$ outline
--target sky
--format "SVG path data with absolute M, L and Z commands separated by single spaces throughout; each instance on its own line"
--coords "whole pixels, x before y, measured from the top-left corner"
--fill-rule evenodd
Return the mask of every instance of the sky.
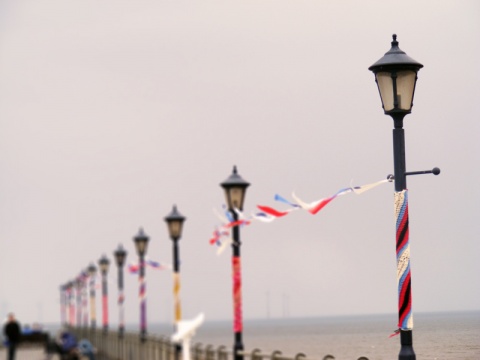
M 292 191 L 307 202 L 326 197 L 347 186 L 373 183 L 393 172 L 392 119 L 383 113 L 373 74 L 367 69 L 390 49 L 392 34 L 397 33 L 400 48 L 424 66 L 419 73 L 412 113 L 404 119 L 407 171 L 441 168 L 441 175 L 408 176 L 413 312 L 480 310 L 480 255 L 478 215 L 480 168 L 474 164 L 479 155 L 480 5 L 478 1 L 306 1 L 183 1 L 1 0 L 0 13 L 0 317 L 13 310 L 22 323 L 60 322 L 59 288 L 105 254 L 111 259 L 119 243 L 128 251 L 127 262 L 137 262 L 133 239 L 141 226 L 150 237 L 147 258 L 172 264 L 172 245 L 164 219 L 174 204 L 187 218 L 180 243 L 182 312 L 185 319 L 204 311 L 207 321 L 232 319 L 231 249 L 218 256 L 208 240 L 220 222 L 213 209 L 221 210 L 224 199 L 220 183 L 230 175 L 235 164 L 240 175 L 250 183 L 244 207 L 247 216 L 259 205 L 287 208 L 273 200 L 276 192 L 291 200 Z M 255 222 L 241 229 L 243 318 L 301 317 L 397 313 L 397 297 L 393 184 L 386 183 L 361 195 L 349 194 L 334 200 L 315 216 L 300 210 L 271 223 Z M 172 272 L 147 269 L 147 321 L 171 323 L 174 317 Z M 125 273 L 126 321 L 139 322 L 138 277 Z M 118 323 L 116 266 L 112 263 L 109 274 L 110 323 Z

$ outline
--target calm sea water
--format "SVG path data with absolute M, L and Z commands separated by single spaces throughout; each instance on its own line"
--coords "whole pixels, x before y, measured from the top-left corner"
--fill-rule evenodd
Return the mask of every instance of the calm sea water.
M 371 360 L 387 360 L 398 359 L 400 336 L 389 338 L 395 328 L 396 315 L 375 315 L 373 316 L 338 317 L 321 317 L 315 318 L 248 320 L 244 321 L 243 339 L 246 350 L 260 349 L 264 354 L 279 350 L 286 356 L 293 356 L 300 352 L 313 359 L 322 359 L 326 354 L 331 354 L 338 360 L 355 360 L 364 355 Z M 415 314 L 414 322 L 413 341 L 414 349 L 418 360 L 427 360 L 431 359 L 444 360 L 460 359 L 465 360 L 480 360 L 480 311 L 476 312 L 468 312 Z M 233 346 L 232 324 L 226 321 L 211 321 L 207 319 L 193 339 L 192 343 L 212 344 L 216 347 L 222 345 L 229 347 Z M 165 335 L 171 334 L 171 326 L 149 324 L 149 333 Z

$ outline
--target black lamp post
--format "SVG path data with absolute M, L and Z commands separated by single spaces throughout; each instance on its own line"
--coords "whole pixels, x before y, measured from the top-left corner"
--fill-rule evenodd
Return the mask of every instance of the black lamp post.
M 104 254 L 98 262 L 102 278 L 102 317 L 103 329 L 104 333 L 107 333 L 108 329 L 109 322 L 108 317 L 108 299 L 107 276 L 109 268 L 110 261 Z
M 126 250 L 125 250 L 121 244 L 120 244 L 114 252 L 116 262 L 118 269 L 118 289 L 119 293 L 118 297 L 119 315 L 119 337 L 122 338 L 124 333 L 125 326 L 124 317 L 124 295 L 123 272 L 123 268 L 127 254 Z
M 412 331 L 413 327 L 413 320 L 411 304 L 411 284 L 408 215 L 408 196 L 406 184 L 406 176 L 410 175 L 430 173 L 436 175 L 440 174 L 440 169 L 436 168 L 426 171 L 406 172 L 405 151 L 405 140 L 403 126 L 403 118 L 411 112 L 418 71 L 424 66 L 408 56 L 398 46 L 397 37 L 394 33 L 390 50 L 379 60 L 368 69 L 374 73 L 385 114 L 391 116 L 394 122 L 393 137 L 395 194 L 396 238 L 399 322 L 401 349 L 399 355 L 399 360 L 415 360 L 416 358 L 413 347 Z
M 183 224 L 186 218 L 178 212 L 176 205 L 174 205 L 171 213 L 164 218 L 167 224 L 170 237 L 173 242 L 173 276 L 174 284 L 173 288 L 174 300 L 174 305 L 175 327 L 176 329 L 178 323 L 181 319 L 181 306 L 179 293 L 180 291 L 180 273 L 179 250 L 178 242 L 182 234 Z M 181 345 L 176 343 L 175 350 L 175 358 L 178 360 L 181 350 Z
M 75 284 L 76 298 L 76 325 L 77 327 L 81 327 L 82 319 L 82 282 L 81 277 L 80 275 L 76 277 L 74 284 Z
M 86 328 L 88 327 L 88 317 L 89 319 L 88 312 L 88 287 L 87 283 L 88 275 L 87 270 L 82 270 L 81 274 L 82 292 L 82 301 L 83 327 Z
M 243 326 L 242 313 L 242 293 L 240 246 L 241 247 L 239 226 L 236 225 L 232 227 L 233 242 L 232 247 L 233 254 L 232 258 L 233 290 L 234 316 L 234 347 L 233 345 L 234 360 L 243 360 L 243 353 L 244 347 L 242 337 Z M 227 206 L 235 222 L 239 221 L 236 210 L 242 210 L 247 188 L 250 184 L 244 180 L 241 176 L 237 174 L 237 169 L 234 165 L 232 174 L 223 182 L 220 184 L 224 190 Z
M 66 297 L 66 285 L 61 285 L 59 286 L 60 294 L 60 322 L 62 325 L 62 326 L 66 325 L 66 310 L 67 306 Z
M 91 262 L 87 269 L 88 274 L 89 278 L 89 284 L 90 306 L 90 316 L 91 328 L 95 330 L 96 324 L 96 313 L 95 292 L 95 281 L 97 269 L 95 265 Z
M 140 338 L 142 342 L 146 340 L 147 329 L 146 314 L 146 294 L 145 271 L 145 264 L 144 257 L 146 253 L 149 238 L 144 232 L 142 228 L 140 228 L 139 232 L 134 238 L 137 253 L 139 257 L 139 289 L 140 311 Z
M 66 297 L 68 320 L 69 325 L 73 327 L 75 323 L 75 310 L 73 289 L 74 285 L 73 281 L 69 281 L 65 286 L 66 286 L 66 293 L 67 291 Z

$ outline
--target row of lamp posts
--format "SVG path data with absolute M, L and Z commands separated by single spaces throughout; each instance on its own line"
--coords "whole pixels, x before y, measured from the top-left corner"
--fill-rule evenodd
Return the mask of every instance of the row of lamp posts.
M 98 268 L 92 262 L 75 280 L 60 286 L 61 296 L 61 324 L 67 324 L 81 326 L 83 313 L 83 325 L 87 327 L 88 319 L 86 302 L 87 280 L 88 279 L 90 310 L 90 327 L 96 328 L 95 280 Z M 175 323 L 181 320 L 181 311 L 179 291 L 180 287 L 180 267 L 178 242 L 181 237 L 184 222 L 186 218 L 178 212 L 177 207 L 173 206 L 171 213 L 165 217 L 170 237 L 173 242 L 173 267 L 174 275 Z M 149 238 L 141 228 L 138 233 L 133 239 L 139 259 L 139 287 L 140 309 L 140 337 L 143 342 L 146 338 L 147 332 L 145 266 L 145 256 Z M 115 259 L 118 269 L 118 278 L 119 336 L 123 337 L 125 329 L 124 306 L 124 291 L 123 270 L 127 254 L 121 243 L 114 252 Z M 102 329 L 106 333 L 109 327 L 108 306 L 108 288 L 107 277 L 111 261 L 104 254 L 98 261 L 101 276 L 102 292 Z M 176 351 L 178 356 L 182 348 L 177 346 Z M 76 301 L 76 308 L 72 302 Z
M 91 328 L 96 328 L 95 283 L 97 268 L 92 262 L 84 273 L 83 282 L 77 281 L 77 321 L 72 320 L 76 309 L 72 306 L 73 292 L 73 282 L 61 286 L 61 322 L 65 323 L 81 325 L 80 318 L 81 314 L 80 307 L 82 295 L 86 293 L 86 279 L 89 279 L 90 324 Z M 243 328 L 240 247 L 240 236 L 239 225 L 233 226 L 232 262 L 234 317 L 234 344 L 233 349 L 236 360 L 244 358 L 241 353 L 244 349 L 242 335 Z M 167 224 L 170 237 L 173 243 L 173 271 L 174 319 L 176 324 L 181 320 L 180 285 L 180 278 L 179 241 L 182 234 L 183 224 L 186 219 L 177 209 L 174 204 L 172 211 L 164 218 Z M 149 238 L 141 228 L 134 238 L 134 242 L 139 259 L 138 271 L 139 275 L 140 323 L 140 337 L 143 342 L 146 338 L 147 332 L 145 267 L 145 256 L 148 246 Z M 246 190 L 249 185 L 237 172 L 236 166 L 232 173 L 225 181 L 220 184 L 224 191 L 228 209 L 234 221 L 238 221 L 238 214 L 236 210 L 243 210 L 243 206 Z M 125 329 L 124 312 L 124 299 L 123 270 L 127 254 L 125 249 L 120 244 L 114 253 L 118 271 L 118 278 L 119 336 L 123 337 Z M 104 332 L 108 331 L 109 322 L 108 313 L 108 292 L 107 279 L 110 263 L 109 259 L 104 254 L 98 261 L 101 276 L 102 292 L 102 328 Z M 175 347 L 177 360 L 181 350 L 181 345 Z M 80 290 L 82 286 L 84 290 Z
M 411 284 L 408 216 L 408 197 L 406 189 L 406 176 L 411 175 L 431 173 L 437 175 L 441 172 L 437 167 L 431 170 L 410 172 L 406 172 L 403 118 L 411 112 L 418 71 L 424 66 L 408 56 L 398 46 L 395 34 L 390 49 L 380 60 L 368 68 L 374 73 L 384 112 L 392 117 L 394 122 L 393 138 L 394 171 L 396 222 L 398 309 L 400 341 L 401 347 L 398 360 L 415 360 L 412 335 L 413 321 L 411 303 Z M 233 321 L 234 342 L 233 350 L 234 360 L 242 360 L 244 347 L 242 336 L 243 328 L 242 299 L 241 258 L 240 250 L 241 244 L 237 210 L 242 211 L 247 187 L 251 185 L 239 175 L 235 166 L 233 172 L 220 186 L 224 189 L 227 206 L 235 225 L 232 228 L 232 239 Z M 179 293 L 180 287 L 180 267 L 178 242 L 181 236 L 183 223 L 185 219 L 174 206 L 171 213 L 164 218 L 168 226 L 170 237 L 173 242 L 174 302 L 175 323 L 181 320 L 181 310 Z M 140 332 L 140 336 L 143 341 L 147 334 L 146 312 L 145 256 L 149 238 L 141 229 L 134 239 L 139 261 Z M 119 309 L 119 333 L 121 337 L 124 331 L 123 288 L 123 267 L 127 253 L 121 246 L 114 253 L 118 267 Z M 99 261 L 102 277 L 103 329 L 108 331 L 108 312 L 106 275 L 108 271 L 109 261 L 104 255 Z M 62 298 L 66 305 L 72 303 L 72 282 L 62 286 Z M 91 326 L 95 327 L 96 320 L 94 299 L 95 295 L 94 285 L 90 281 Z M 69 316 L 71 322 L 75 313 L 68 312 L 62 304 L 62 320 Z M 88 268 L 90 279 L 94 278 L 96 270 L 92 263 Z M 175 354 L 178 355 L 181 350 L 178 346 Z

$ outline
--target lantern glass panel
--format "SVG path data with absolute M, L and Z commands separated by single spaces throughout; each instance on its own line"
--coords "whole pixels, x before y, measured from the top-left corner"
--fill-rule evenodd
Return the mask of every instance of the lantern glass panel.
M 138 254 L 141 255 L 145 254 L 147 245 L 147 241 L 141 240 L 135 242 L 137 251 Z
M 238 209 L 242 210 L 243 204 L 243 200 L 245 189 L 244 187 L 237 186 L 233 186 L 226 190 L 226 194 L 228 205 L 229 203 L 229 208 L 234 209 Z
M 377 85 L 379 90 L 384 111 L 390 111 L 394 109 L 394 102 L 393 83 L 391 73 L 387 72 L 380 72 L 376 74 Z
M 115 253 L 116 261 L 118 266 L 123 266 L 125 259 L 125 254 L 123 253 Z
M 415 85 L 416 79 L 416 73 L 413 71 L 402 71 L 397 73 L 397 78 L 396 82 L 397 86 L 398 102 L 398 107 L 403 110 L 410 110 L 412 105 Z
M 177 220 L 173 220 L 175 221 L 169 221 L 168 223 L 168 227 L 169 233 L 172 238 L 178 238 L 181 236 L 182 228 L 182 222 Z

